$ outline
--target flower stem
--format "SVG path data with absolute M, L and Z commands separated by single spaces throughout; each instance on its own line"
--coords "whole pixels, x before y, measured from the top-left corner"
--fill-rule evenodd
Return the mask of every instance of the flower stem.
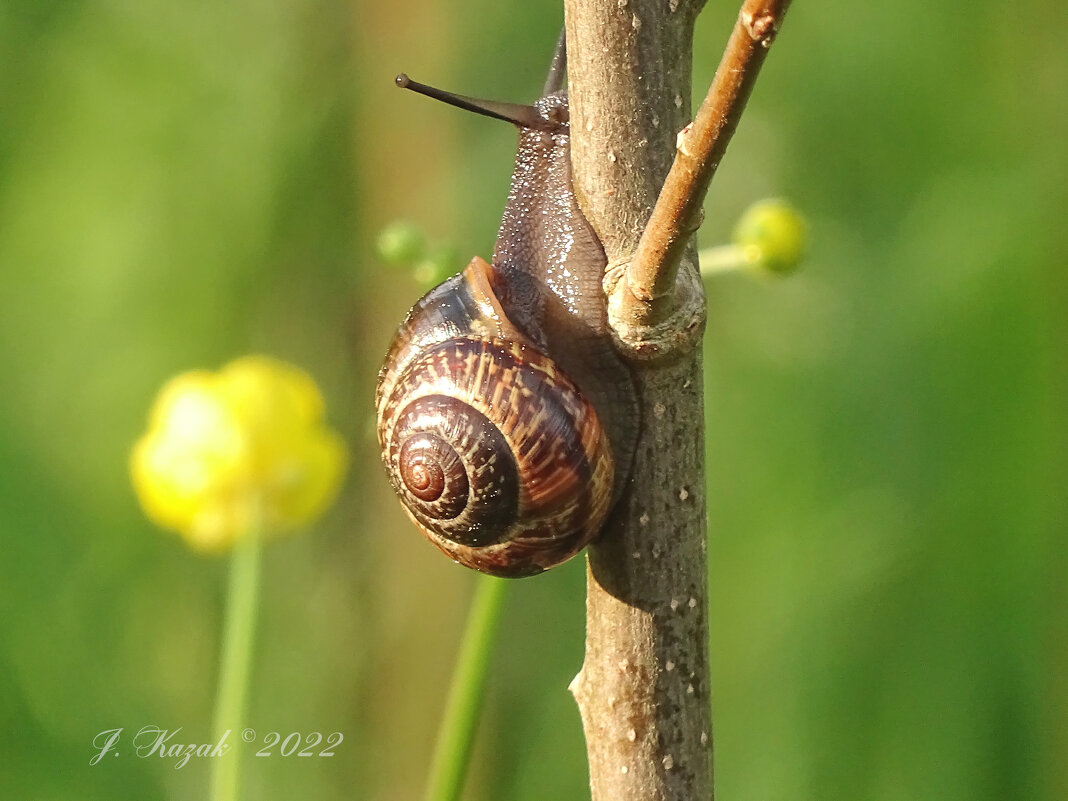
M 212 760 L 211 797 L 213 801 L 238 801 L 240 785 L 240 732 L 245 712 L 255 631 L 259 592 L 261 545 L 260 526 L 257 520 L 250 524 L 249 530 L 236 541 L 231 557 L 226 611 L 220 661 L 219 680 L 214 715 L 214 733 L 217 741 L 229 731 L 227 741 L 230 747 L 227 753 Z
M 703 249 L 699 252 L 700 270 L 702 277 L 706 278 L 720 273 L 736 271 L 755 265 L 760 261 L 760 252 L 758 248 L 748 248 L 732 244 Z
M 457 660 L 434 753 L 425 797 L 426 801 L 456 801 L 462 789 L 483 699 L 488 667 L 496 636 L 498 622 L 502 610 L 507 580 L 480 575 L 477 582 Z

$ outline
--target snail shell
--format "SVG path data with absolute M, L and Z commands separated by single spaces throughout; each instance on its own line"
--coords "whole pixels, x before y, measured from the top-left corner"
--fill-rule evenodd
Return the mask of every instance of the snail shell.
M 488 283 L 490 265 L 476 257 L 464 272 L 429 293 L 413 310 L 390 356 L 405 364 L 399 374 L 386 376 L 378 394 L 380 444 L 390 478 L 409 515 L 435 545 L 459 563 L 494 575 L 523 576 L 538 573 L 575 555 L 599 530 L 611 504 L 615 467 L 607 439 L 594 408 L 570 379 L 510 323 Z

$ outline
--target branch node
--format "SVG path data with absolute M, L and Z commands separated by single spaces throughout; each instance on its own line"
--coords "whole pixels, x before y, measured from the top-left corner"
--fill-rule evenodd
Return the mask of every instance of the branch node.
M 742 25 L 751 38 L 765 48 L 769 48 L 778 30 L 776 15 L 771 11 L 765 9 L 756 13 L 750 12 L 743 9 L 741 16 Z
M 679 153 L 688 158 L 693 158 L 693 154 L 687 147 L 688 135 L 692 128 L 692 123 L 685 126 L 677 135 L 676 140 L 676 149 Z
M 687 256 L 676 276 L 675 285 L 667 295 L 646 298 L 638 297 L 638 288 L 629 279 L 629 260 L 619 260 L 611 265 L 604 279 L 604 286 L 608 299 L 608 312 L 615 345 L 625 357 L 645 362 L 674 358 L 695 348 L 703 333 L 706 314 L 704 290 L 694 264 Z

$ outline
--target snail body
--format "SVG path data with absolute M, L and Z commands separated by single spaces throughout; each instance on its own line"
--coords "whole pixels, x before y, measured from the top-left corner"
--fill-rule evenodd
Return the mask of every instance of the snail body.
M 376 392 L 379 440 L 390 480 L 410 517 L 431 542 L 459 563 L 494 575 L 516 577 L 537 574 L 572 557 L 597 535 L 621 492 L 638 432 L 634 380 L 611 344 L 601 283 L 606 261 L 602 246 L 575 201 L 571 178 L 567 94 L 558 87 L 562 58 L 557 57 L 544 96 L 532 106 L 509 106 L 450 95 L 398 77 L 398 84 L 470 109 L 509 120 L 519 127 L 519 146 L 508 198 L 491 264 L 475 256 L 466 269 L 429 292 L 411 310 L 388 351 Z

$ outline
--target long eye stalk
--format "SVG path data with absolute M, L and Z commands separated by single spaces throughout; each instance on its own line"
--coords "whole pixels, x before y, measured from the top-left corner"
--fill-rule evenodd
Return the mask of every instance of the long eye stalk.
M 396 76 L 395 82 L 398 87 L 410 90 L 462 109 L 486 116 L 510 122 L 520 127 L 544 130 L 552 130 L 553 124 L 540 115 L 534 106 L 523 105 L 477 99 L 441 90 L 412 80 L 406 74 L 402 73 Z

